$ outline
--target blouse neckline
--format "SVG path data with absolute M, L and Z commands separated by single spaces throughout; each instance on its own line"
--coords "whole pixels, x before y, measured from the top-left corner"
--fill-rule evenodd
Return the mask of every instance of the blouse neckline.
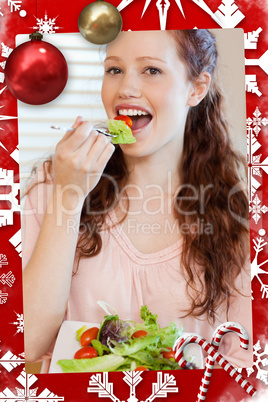
M 183 242 L 183 238 L 176 241 L 176 242 L 165 248 L 156 252 L 150 253 L 143 253 L 138 250 L 133 244 L 123 229 L 123 227 L 118 220 L 114 209 L 109 212 L 108 215 L 113 225 L 110 227 L 110 231 L 114 237 L 117 241 L 121 249 L 123 249 L 134 262 L 145 264 L 150 264 L 168 261 L 180 255 L 182 247 Z

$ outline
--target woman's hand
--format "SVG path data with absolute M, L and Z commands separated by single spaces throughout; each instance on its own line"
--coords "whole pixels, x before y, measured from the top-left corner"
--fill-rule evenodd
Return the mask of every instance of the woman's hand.
M 93 125 L 88 122 L 83 122 L 81 117 L 78 117 L 73 127 L 76 131 L 68 131 L 56 146 L 56 151 L 53 158 L 54 184 L 56 191 L 60 190 L 67 206 L 72 205 L 72 201 L 83 203 L 85 198 L 93 189 L 96 186 L 107 163 L 114 151 L 115 147 L 105 135 L 99 134 L 93 129 Z M 71 201 L 70 205 L 67 201 Z

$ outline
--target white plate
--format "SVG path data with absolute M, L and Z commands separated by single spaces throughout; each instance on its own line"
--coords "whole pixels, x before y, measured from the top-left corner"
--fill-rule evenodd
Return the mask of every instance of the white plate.
M 64 321 L 60 329 L 54 348 L 49 370 L 49 373 L 62 373 L 61 366 L 57 365 L 57 361 L 63 359 L 73 359 L 76 352 L 78 350 L 81 348 L 80 342 L 76 340 L 76 331 L 85 325 L 90 328 L 93 327 L 99 327 L 99 324 L 77 321 Z M 193 361 L 196 364 L 197 368 L 204 368 L 203 361 L 202 350 L 199 345 L 193 344 L 189 344 L 185 350 L 185 356 L 187 360 L 191 357 L 195 357 Z
M 57 361 L 63 359 L 73 359 L 76 352 L 78 350 L 81 348 L 80 342 L 76 338 L 76 331 L 85 325 L 90 328 L 93 327 L 99 327 L 99 324 L 77 321 L 64 321 L 61 326 L 58 335 L 53 352 L 49 370 L 49 373 L 63 373 L 61 366 L 57 365 Z

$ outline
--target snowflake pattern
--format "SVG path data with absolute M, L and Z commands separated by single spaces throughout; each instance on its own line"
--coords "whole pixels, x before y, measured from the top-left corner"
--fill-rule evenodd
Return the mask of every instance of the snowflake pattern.
M 262 204 L 257 194 L 256 194 L 250 206 L 249 207 L 249 212 L 252 212 L 252 216 L 256 224 L 257 224 L 262 215 L 263 214 L 264 214 L 268 211 L 268 207 L 264 206 L 266 205 L 260 205 Z
M 2 57 L 8 58 L 11 53 L 13 50 L 14 49 L 10 48 L 2 42 L 1 44 L 2 50 L 2 54 L 1 52 Z
M 21 8 L 21 6 L 22 0 L 8 0 L 8 6 L 10 7 L 10 11 L 11 13 L 15 11 L 19 11 Z
M 17 331 L 16 331 L 15 335 L 19 333 L 23 333 L 24 331 L 24 319 L 23 314 L 19 314 L 15 312 L 16 316 L 17 316 L 17 320 L 9 324 L 15 325 L 17 327 Z
M 2 283 L 4 285 L 9 285 L 7 286 L 12 287 L 15 281 L 15 277 L 12 272 L 13 271 L 10 271 L 6 274 L 4 273 L 0 275 L 0 283 Z
M 33 375 L 29 375 L 23 370 L 17 380 L 22 385 L 23 389 L 16 388 L 17 395 L 7 388 L 0 395 L 0 401 L 10 401 L 17 402 L 18 400 L 39 401 L 63 401 L 64 397 L 58 397 L 46 389 L 37 397 L 37 392 L 38 388 L 30 388 L 38 379 Z M 268 371 L 260 368 L 260 364 L 264 367 L 268 367 L 268 345 L 265 345 L 265 350 L 261 353 L 260 340 L 254 346 L 254 352 L 255 360 L 253 366 L 247 369 L 248 377 L 257 369 L 257 373 L 256 378 L 268 385 Z M 173 376 L 173 384 L 162 379 L 162 373 L 158 373 L 157 383 L 153 385 L 153 390 L 152 395 L 144 402 L 150 402 L 159 396 L 168 396 L 160 392 L 179 392 L 177 387 L 173 387 L 176 383 Z M 234 1 L 223 1 L 214 16 L 215 22 L 216 20 L 221 27 L 228 22 L 228 15 L 232 17 L 230 11 Z M 20 364 L 24 363 L 24 359 L 18 357 L 14 355 L 9 351 L 0 359 L 0 363 L 8 372 Z M 37 23 L 38 27 L 33 27 L 43 33 L 54 33 L 59 27 L 54 26 L 57 17 L 53 19 L 48 19 L 46 14 L 44 19 L 37 19 Z M 135 392 L 135 388 L 142 379 L 139 374 L 134 382 L 134 375 L 130 372 L 125 372 L 124 381 L 130 386 L 130 395 L 129 402 L 136 402 Z M 161 28 L 165 27 L 169 6 L 170 4 L 168 0 L 162 1 L 158 0 L 156 4 L 159 11 L 159 16 Z M 268 124 L 268 118 L 258 118 L 261 114 L 250 122 L 247 120 L 248 126 L 254 126 L 252 129 L 257 137 L 262 127 Z M 261 92 L 258 89 L 255 75 L 246 75 L 247 85 L 247 90 L 261 96 Z M 256 176 L 261 176 L 261 167 L 255 166 L 260 164 L 260 159 L 261 155 L 251 157 L 254 165 L 252 169 L 252 174 Z M 261 237 L 254 240 L 256 254 L 255 256 L 256 262 L 259 253 L 267 243 Z M 252 36 L 248 38 L 246 46 L 257 46 L 257 39 L 261 31 L 256 30 Z M 23 314 L 17 314 L 17 321 L 11 324 L 17 325 L 17 329 L 22 328 L 18 332 L 23 332 Z M 90 383 L 93 389 L 88 388 L 88 392 L 98 392 L 99 397 L 102 397 L 101 391 L 97 389 L 95 380 L 92 375 Z M 8 5 L 13 7 L 10 12 L 19 10 L 21 1 L 12 1 L 8 0 Z M 254 275 L 260 280 L 258 274 L 268 273 L 260 268 L 263 265 L 268 262 L 268 260 L 258 265 Z M 105 383 L 104 379 L 106 375 L 106 387 L 108 383 L 108 373 L 103 373 L 103 381 L 100 373 L 98 374 L 100 382 Z M 268 298 L 268 286 L 262 284 L 263 297 Z M 205 1 L 191 0 L 205 10 L 206 5 Z M 13 50 L 7 47 L 5 51 L 3 50 L 4 44 L 2 43 L 2 57 L 8 57 L 7 53 Z M 134 0 L 123 0 L 120 4 L 126 4 L 122 9 L 131 3 Z M 182 13 L 184 15 L 180 0 L 175 0 Z M 0 292 L 0 305 L 3 298 L 9 294 Z M 151 1 L 152 0 L 146 0 L 143 15 Z M 235 5 L 237 14 L 233 19 L 234 23 L 240 12 Z M 5 118 L 17 118 L 9 116 L 0 116 L 0 120 L 5 120 Z M 4 255 L 0 253 L 0 267 L 9 263 L 3 264 L 1 259 Z M 217 21 L 220 15 L 221 11 L 223 15 L 221 22 Z M 206 11 L 213 19 L 213 13 Z M 256 47 L 244 47 L 247 49 L 256 49 Z M 0 7 L 0 16 L 4 16 L 3 15 Z M 1 67 L 4 68 L 4 63 L 0 63 Z M 164 391 L 161 390 L 161 386 L 164 387 Z M 236 25 L 244 18 L 242 12 L 242 19 Z M 0 83 L 1 82 L 1 72 L 0 74 Z M 115 400 L 119 401 L 117 397 Z
M 22 246 L 21 233 L 21 229 L 19 229 L 9 240 L 9 241 L 13 246 L 18 253 L 21 258 L 22 256 Z
M 268 344 L 266 344 L 263 352 L 260 352 L 262 348 L 260 344 L 260 340 L 253 346 L 253 350 L 254 362 L 252 366 L 252 367 L 244 369 L 247 371 L 247 375 L 248 377 L 255 373 L 255 369 L 257 370 L 256 374 L 256 378 L 261 381 L 266 385 L 268 385 L 268 370 L 266 370 L 260 367 L 266 367 L 268 366 Z M 242 372 L 243 369 L 238 369 L 239 372 Z
M 5 353 L 5 355 L 0 358 L 0 365 L 4 368 L 9 372 L 10 372 L 14 369 L 20 365 L 25 363 L 24 354 L 20 355 L 20 357 L 15 355 L 10 351 L 9 351 Z
M 4 292 L 3 293 L 1 289 L 0 292 L 0 305 L 5 304 L 7 300 L 8 297 L 8 293 Z
M 143 402 L 152 402 L 155 398 L 160 397 L 167 397 L 167 393 L 178 393 L 178 389 L 176 386 L 176 381 L 174 376 L 169 374 L 164 374 L 161 372 L 157 372 L 157 382 L 152 385 L 152 394 Z M 114 395 L 113 390 L 113 383 L 108 382 L 108 373 L 106 372 L 102 374 L 98 374 L 91 376 L 91 380 L 89 382 L 90 387 L 87 388 L 87 392 L 90 393 L 96 392 L 100 398 L 105 397 L 110 398 L 114 402 L 120 402 L 120 400 Z M 136 387 L 142 380 L 142 373 L 133 371 L 134 372 L 123 372 L 124 376 L 123 380 L 127 383 L 130 389 L 130 397 L 128 398 L 128 402 L 138 402 L 138 399 L 136 397 Z
M 257 30 L 249 32 L 244 34 L 244 45 L 245 49 L 257 49 L 257 46 L 259 35 L 262 31 L 262 29 L 260 26 Z
M 233 28 L 237 26 L 245 17 L 241 11 L 238 8 L 234 0 L 223 0 L 217 11 L 216 10 L 215 15 L 220 22 L 220 26 L 223 28 Z
M 259 97 L 262 96 L 262 92 L 260 91 L 258 87 L 256 75 L 252 74 L 247 74 L 245 77 L 245 88 L 247 92 L 249 92 L 257 94 Z
M 257 28 L 259 29 L 244 34 L 244 45 L 245 49 L 257 49 L 257 47 L 259 36 L 262 31 L 261 27 Z M 255 93 L 258 97 L 262 96 L 262 92 L 259 90 L 257 82 L 256 75 L 252 74 L 246 74 L 245 78 L 246 86 L 246 91 L 248 92 Z M 246 58 L 246 65 L 259 65 L 259 60 L 247 60 Z M 267 63 L 267 61 L 264 61 L 265 56 L 267 59 L 267 53 L 261 61 L 263 67 L 264 63 L 268 64 Z
M 246 119 L 247 125 L 248 127 L 252 127 L 252 129 L 257 137 L 263 126 L 265 127 L 268 123 L 268 118 L 266 117 L 262 117 L 262 113 L 260 111 L 258 107 L 257 106 L 253 114 L 254 117 L 252 118 L 248 118 Z
M 218 9 L 214 14 L 204 0 L 192 0 L 192 2 L 199 6 L 202 10 L 206 12 L 217 24 L 223 28 L 233 28 L 239 24 L 245 17 L 239 9 L 233 0 L 223 0 Z M 160 26 L 161 30 L 165 30 L 167 21 L 168 12 L 170 5 L 170 0 L 156 0 L 156 6 L 159 12 L 159 16 Z M 135 0 L 122 0 L 117 8 L 120 12 Z M 182 5 L 180 0 L 175 0 L 176 4 L 178 7 L 183 17 L 186 18 L 183 9 Z M 142 18 L 146 11 L 148 7 L 152 2 L 152 0 L 146 0 L 143 11 L 141 17 Z
M 36 18 L 36 26 L 33 27 L 33 29 L 37 29 L 40 33 L 45 34 L 50 34 L 55 33 L 56 30 L 61 29 L 57 26 L 56 25 L 56 18 L 58 17 L 52 18 L 48 18 L 48 16 L 49 15 L 45 14 L 44 18 Z
M 13 212 L 20 212 L 19 202 L 17 198 L 19 189 L 19 183 L 14 183 L 14 171 L 10 170 L 2 169 L 0 167 L 0 187 L 2 186 L 6 187 L 7 186 L 11 186 L 11 191 L 7 194 L 0 194 L 0 200 L 10 203 L 10 209 L 0 210 L 0 227 L 2 226 L 13 225 Z
M 258 258 L 259 254 L 264 248 L 267 244 L 263 238 L 266 234 L 266 232 L 263 228 L 259 230 L 259 235 L 257 238 L 253 239 L 254 246 L 255 256 L 251 264 L 251 280 L 252 280 L 256 277 L 260 283 L 261 285 L 262 298 L 268 298 L 268 285 L 264 284 L 259 275 L 266 274 L 268 274 L 268 272 L 262 269 L 261 267 L 265 265 L 268 261 L 268 260 L 265 261 L 261 263 L 258 263 Z
M 268 73 L 268 50 L 258 59 L 245 59 L 245 65 L 248 66 L 259 66 L 267 75 Z
M 38 396 L 37 394 L 38 388 L 31 388 L 32 386 L 38 379 L 34 374 L 27 374 L 24 369 L 16 379 L 20 383 L 23 388 L 16 388 L 16 395 L 11 389 L 7 388 L 2 392 L 0 392 L 0 401 L 9 402 L 27 401 L 38 402 L 54 402 L 63 401 L 65 397 L 59 397 L 50 391 L 46 387 Z
M 4 254 L 0 254 L 0 268 L 2 268 L 4 266 L 8 265 L 8 261 L 6 255 Z
M 248 169 L 249 191 L 249 201 L 251 205 L 255 194 L 261 184 L 256 178 L 255 176 L 262 177 L 262 171 L 268 172 L 268 156 L 260 163 L 261 154 L 255 156 L 255 154 L 261 146 L 257 139 L 257 137 L 263 127 L 267 125 L 267 118 L 262 118 L 261 115 L 262 115 L 257 106 L 253 114 L 253 118 L 247 118 L 247 134 L 248 156 Z M 257 223 L 260 217 L 259 214 L 255 215 L 255 223 Z M 256 206 L 251 208 L 256 212 Z

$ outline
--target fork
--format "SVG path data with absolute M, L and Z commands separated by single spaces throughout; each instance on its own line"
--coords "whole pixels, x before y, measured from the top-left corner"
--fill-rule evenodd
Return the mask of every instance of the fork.
M 51 128 L 56 130 L 69 131 L 74 131 L 75 129 L 71 127 L 67 128 L 55 125 L 52 125 Z M 107 132 L 97 128 L 93 128 L 99 133 L 105 135 L 109 137 L 114 137 L 114 138 L 118 136 L 114 135 L 113 135 Z

